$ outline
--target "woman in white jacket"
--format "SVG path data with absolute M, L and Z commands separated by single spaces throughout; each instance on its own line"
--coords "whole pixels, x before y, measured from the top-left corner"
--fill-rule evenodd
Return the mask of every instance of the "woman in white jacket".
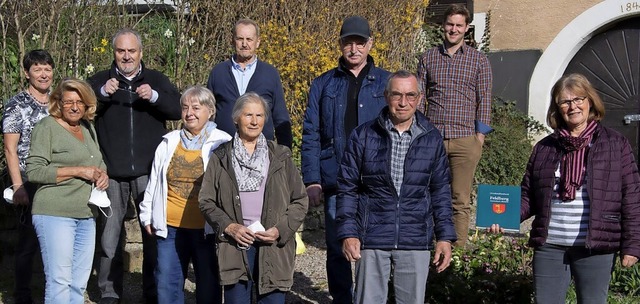
M 218 129 L 213 121 L 215 114 L 215 98 L 209 90 L 203 87 L 196 86 L 186 89 L 181 98 L 183 127 L 164 136 L 156 151 L 149 180 L 140 209 L 140 220 L 147 233 L 156 236 L 158 251 L 158 264 L 155 274 L 158 296 L 158 303 L 184 303 L 184 282 L 187 275 L 189 261 L 193 263 L 196 281 L 196 295 L 197 303 L 221 303 L 221 297 L 215 253 L 215 240 L 205 237 L 213 232 L 210 226 L 205 221 L 199 209 L 198 198 L 204 172 L 211 152 L 221 144 L 230 140 L 230 135 Z

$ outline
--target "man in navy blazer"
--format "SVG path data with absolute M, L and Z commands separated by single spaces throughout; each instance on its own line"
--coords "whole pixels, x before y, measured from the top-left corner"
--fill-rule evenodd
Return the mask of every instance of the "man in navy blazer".
M 217 127 L 233 136 L 236 132 L 236 127 L 232 118 L 232 110 L 237 98 L 247 92 L 255 92 L 266 100 L 270 109 L 263 131 L 266 138 L 271 140 L 276 139 L 278 143 L 292 148 L 291 120 L 285 102 L 283 88 L 279 74 L 275 67 L 258 59 L 256 52 L 260 44 L 259 27 L 255 21 L 248 19 L 240 19 L 235 23 L 232 43 L 237 51 L 230 59 L 216 65 L 212 70 L 209 77 L 207 86 L 215 95 L 217 112 L 215 120 Z

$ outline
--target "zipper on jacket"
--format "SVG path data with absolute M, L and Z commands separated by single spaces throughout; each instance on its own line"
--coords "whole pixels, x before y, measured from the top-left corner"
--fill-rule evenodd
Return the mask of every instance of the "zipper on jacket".
M 586 173 L 589 173 L 589 178 L 587 181 L 587 192 L 589 195 L 589 199 L 590 209 L 587 229 L 587 233 L 585 241 L 585 246 L 587 249 L 591 249 L 591 227 L 593 227 L 592 223 L 593 219 L 593 215 L 594 213 L 592 209 L 593 204 L 591 204 L 592 200 L 593 188 L 593 184 L 592 182 L 593 178 L 593 174 L 592 164 L 593 160 L 592 157 L 594 154 L 592 149 L 590 148 L 594 146 L 593 140 L 588 147 L 590 151 L 587 152 Z M 595 136 L 594 140 L 598 138 Z
M 397 249 L 399 241 L 399 222 L 400 200 L 400 194 L 396 188 L 391 177 L 390 171 L 392 173 L 391 166 L 391 155 L 393 152 L 393 146 L 391 137 L 388 133 L 387 129 L 383 127 L 383 128 L 386 133 L 388 141 L 387 145 L 388 147 L 388 154 L 387 158 L 388 160 L 388 165 L 387 172 L 389 172 L 389 178 L 387 181 L 393 191 L 394 196 L 396 203 L 395 221 L 394 226 L 395 224 L 394 243 L 394 248 Z
M 400 208 L 401 196 L 396 189 L 391 177 L 390 173 L 389 173 L 389 177 L 388 182 L 393 190 L 393 192 L 395 195 L 396 202 L 395 223 L 394 248 L 397 249 L 399 244 L 399 234 L 400 226 L 399 228 L 400 215 L 399 217 Z M 389 141 L 387 145 L 389 150 L 388 157 L 388 171 L 391 172 L 391 165 L 392 143 L 392 139 L 384 125 L 384 121 L 378 121 L 378 122 L 384 131 Z M 407 154 L 412 148 L 415 142 L 420 138 L 432 131 L 433 130 L 426 130 L 422 125 L 418 125 L 418 127 L 423 128 L 422 132 L 412 139 L 410 144 L 407 150 Z M 406 153 L 403 165 L 403 170 L 407 169 L 406 168 Z M 419 124 L 415 115 L 413 123 Z M 404 185 L 406 176 L 403 173 L 403 180 L 402 185 Z
M 555 174 L 556 168 L 559 168 L 563 153 L 561 153 L 560 158 L 556 163 L 553 168 L 553 177 L 551 181 L 551 197 L 548 198 L 548 204 L 549 206 L 546 211 L 546 221 L 544 229 L 545 229 L 545 234 L 544 239 L 541 245 L 544 245 L 548 239 L 550 222 L 551 216 L 551 204 L 552 204 L 554 188 L 556 184 L 556 178 Z M 558 190 L 560 189 L 560 185 L 558 183 Z M 543 203 L 543 208 L 544 206 L 544 201 Z
M 131 84 L 124 82 L 128 85 L 127 92 L 129 96 L 130 105 L 129 107 L 130 127 L 130 141 L 129 146 L 131 147 L 130 151 L 131 167 L 132 172 L 135 172 L 135 165 L 134 156 L 135 158 L 134 148 L 133 150 L 135 140 L 134 139 L 134 119 L 133 104 L 134 100 L 133 96 L 133 92 Z

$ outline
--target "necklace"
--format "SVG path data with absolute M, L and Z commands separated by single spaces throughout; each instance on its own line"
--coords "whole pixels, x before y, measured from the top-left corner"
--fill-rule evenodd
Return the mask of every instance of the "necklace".
M 36 97 L 36 94 L 33 94 L 31 90 L 32 87 L 30 85 L 27 90 L 27 92 L 36 102 L 38 104 L 41 106 L 48 106 L 49 102 L 49 96 L 47 93 L 45 96 L 45 101 L 42 101 Z

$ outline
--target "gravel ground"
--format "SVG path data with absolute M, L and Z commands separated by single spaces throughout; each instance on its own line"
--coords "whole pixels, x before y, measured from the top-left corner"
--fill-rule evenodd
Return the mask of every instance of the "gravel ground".
M 297 256 L 294 278 L 294 285 L 291 292 L 286 297 L 286 303 L 305 303 L 328 304 L 331 300 L 328 291 L 325 269 L 325 256 L 324 233 L 322 229 L 313 231 L 305 231 L 303 237 L 306 247 L 306 253 Z M 12 296 L 13 286 L 13 257 L 5 256 L 0 263 L 0 304 L 14 304 Z M 125 293 L 122 303 L 139 303 L 141 294 L 141 272 L 132 272 L 125 275 Z M 33 293 L 37 304 L 43 303 L 42 299 L 44 287 L 42 266 L 38 260 L 38 265 L 34 266 L 34 275 L 32 285 Z M 100 298 L 95 272 L 90 279 L 85 303 L 97 303 Z M 195 303 L 195 299 L 193 279 L 193 273 L 186 284 L 186 303 Z M 5 251 L 1 247 L 0 251 Z

